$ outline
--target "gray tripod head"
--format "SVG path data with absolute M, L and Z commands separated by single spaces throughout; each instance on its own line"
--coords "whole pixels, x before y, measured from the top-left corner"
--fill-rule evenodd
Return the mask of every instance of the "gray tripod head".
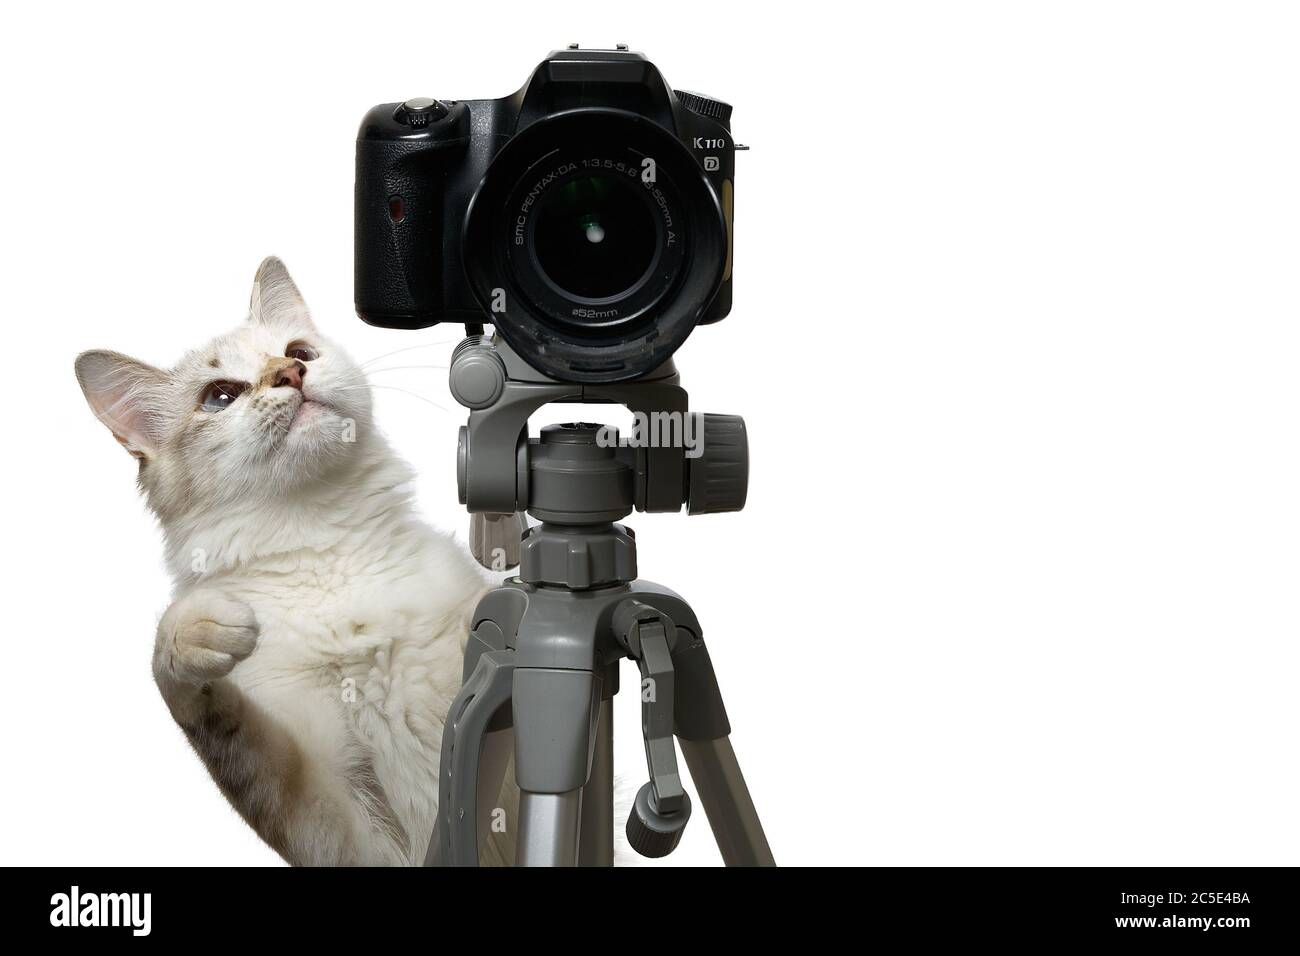
M 626 832 L 633 847 L 646 856 L 663 856 L 678 844 L 691 804 L 681 785 L 672 739 L 675 727 L 701 728 L 700 740 L 724 740 L 729 728 L 691 610 L 670 592 L 632 592 L 628 587 L 637 577 L 635 540 L 630 530 L 616 523 L 634 511 L 706 513 L 741 510 L 747 493 L 748 459 L 745 425 L 741 417 L 692 413 L 672 360 L 642 378 L 615 384 L 571 384 L 550 379 L 533 369 L 503 342 L 472 335 L 456 346 L 450 366 L 450 392 L 471 414 L 459 433 L 458 496 L 472 514 L 471 549 L 481 564 L 496 571 L 519 566 L 515 586 L 544 589 L 534 603 L 556 605 L 555 615 L 569 617 L 573 633 L 607 631 L 614 637 L 607 650 L 636 660 L 644 678 L 663 692 L 643 699 L 643 732 L 651 780 L 638 795 Z M 633 412 L 633 433 L 621 436 L 612 426 L 583 423 L 546 426 L 535 439 L 529 436 L 528 418 L 550 403 L 619 404 Z M 565 763 L 561 756 L 515 755 L 520 771 L 536 781 Z M 582 712 L 588 688 L 577 688 L 573 711 Z M 561 682 L 547 693 L 562 698 L 570 693 Z M 689 693 L 673 694 L 679 681 L 685 681 Z M 573 673 L 589 665 L 584 657 L 574 662 Z M 524 511 L 542 524 L 529 529 Z M 674 658 L 686 669 L 675 679 Z M 479 613 L 490 613 L 492 601 L 485 601 Z M 452 841 L 450 830 L 433 841 Z M 462 795 L 455 805 L 472 803 Z
M 744 506 L 749 476 L 745 424 L 739 416 L 692 413 L 672 360 L 642 378 L 623 383 L 587 385 L 558 382 L 537 372 L 503 342 L 473 335 L 460 342 L 453 354 L 449 375 L 452 395 L 470 410 L 468 425 L 461 427 L 458 452 L 459 499 L 476 518 L 471 531 L 471 545 L 481 564 L 495 570 L 506 570 L 519 562 L 517 547 L 525 526 L 519 513 L 530 512 L 537 520 L 570 526 L 602 524 L 621 519 L 634 511 L 679 512 L 685 503 L 690 514 L 736 511 Z M 595 445 L 578 452 L 572 435 L 562 440 L 552 430 L 530 440 L 527 418 L 549 403 L 606 403 L 623 405 L 634 414 L 632 435 L 621 435 L 611 426 L 591 425 Z

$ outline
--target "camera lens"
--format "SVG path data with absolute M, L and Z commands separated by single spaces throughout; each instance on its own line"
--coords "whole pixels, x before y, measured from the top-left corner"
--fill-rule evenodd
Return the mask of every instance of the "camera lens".
M 658 368 L 690 334 L 721 285 L 728 251 L 727 223 L 722 203 L 693 154 L 668 130 L 636 114 L 607 109 L 583 108 L 550 115 L 529 125 L 499 150 L 473 197 L 465 221 L 463 261 L 474 293 L 500 335 L 535 369 L 557 380 L 594 383 L 624 381 Z
M 581 338 L 575 345 L 593 357 L 597 339 L 613 337 L 615 344 L 630 342 L 629 336 L 651 335 L 660 308 L 672 298 L 689 267 L 694 238 L 689 223 L 693 216 L 669 171 L 655 168 L 653 176 L 644 174 L 648 157 L 630 144 L 608 141 L 567 144 L 544 151 L 519 172 L 498 209 L 488 250 L 499 261 L 519 303 L 540 323 L 543 334 Z
M 548 191 L 542 201 L 533 226 L 531 250 L 543 275 L 562 292 L 576 299 L 597 303 L 625 295 L 645 280 L 655 265 L 660 239 L 660 227 L 644 194 L 625 177 L 600 174 L 578 175 Z

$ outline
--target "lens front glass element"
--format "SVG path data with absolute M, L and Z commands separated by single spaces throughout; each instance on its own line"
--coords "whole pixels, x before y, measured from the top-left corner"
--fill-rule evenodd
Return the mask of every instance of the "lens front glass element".
M 581 174 L 549 189 L 538 208 L 532 240 L 532 251 L 543 274 L 562 292 L 574 298 L 597 302 L 623 296 L 640 283 L 653 267 L 661 241 L 655 212 L 638 189 L 639 184 L 625 176 L 595 173 Z

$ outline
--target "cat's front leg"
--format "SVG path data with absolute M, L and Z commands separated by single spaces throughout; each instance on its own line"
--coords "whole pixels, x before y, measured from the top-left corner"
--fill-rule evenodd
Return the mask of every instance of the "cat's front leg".
M 256 646 L 259 631 L 255 614 L 247 603 L 231 599 L 212 589 L 199 589 L 184 596 L 171 605 L 160 622 L 156 638 L 153 663 L 155 680 L 174 717 L 183 728 L 222 707 L 228 694 L 215 685 L 229 674 L 236 664 L 250 655 Z
M 304 747 L 302 722 L 288 720 L 265 699 L 260 703 L 245 693 L 230 676 L 237 664 L 253 653 L 259 638 L 258 622 L 251 607 L 210 588 L 187 593 L 167 610 L 159 626 L 154 657 L 154 675 L 171 713 L 233 807 L 268 844 L 294 865 L 385 864 L 405 862 L 404 834 L 374 813 L 374 801 L 359 798 L 357 785 L 317 748 Z

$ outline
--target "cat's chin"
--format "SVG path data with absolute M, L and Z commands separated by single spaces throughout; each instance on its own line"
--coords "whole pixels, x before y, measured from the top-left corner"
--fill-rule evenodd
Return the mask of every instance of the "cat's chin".
M 321 468 L 340 465 L 352 458 L 356 440 L 356 425 L 353 418 L 331 403 L 317 399 L 305 399 L 295 410 L 284 435 L 285 442 L 283 452 L 315 473 Z
M 332 408 L 317 400 L 305 399 L 299 404 L 292 417 L 289 425 L 290 431 L 297 429 L 316 427 L 320 425 L 328 414 L 337 417 Z
M 316 400 L 304 400 L 295 411 L 289 423 L 286 437 L 292 446 L 307 443 L 318 446 L 329 445 L 346 440 L 344 429 L 348 420 L 340 411 L 330 404 Z

